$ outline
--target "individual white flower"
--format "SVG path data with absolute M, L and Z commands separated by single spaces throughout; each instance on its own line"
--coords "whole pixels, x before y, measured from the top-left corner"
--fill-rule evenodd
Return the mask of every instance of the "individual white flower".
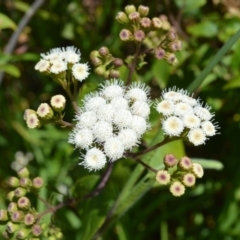
M 63 55 L 66 62 L 71 63 L 76 63 L 80 61 L 81 54 L 79 49 L 76 48 L 72 46 L 70 46 L 66 47 L 66 48 L 63 53 L 65 54 Z
M 44 53 L 40 54 L 42 58 L 46 60 L 50 60 L 54 58 L 56 56 L 60 56 L 62 52 L 61 48 L 55 48 L 51 49 L 49 52 L 42 54 Z
M 204 171 L 202 167 L 199 163 L 193 163 L 192 171 L 194 175 L 198 178 L 202 178 L 204 174 Z
M 144 101 L 144 102 L 148 100 L 148 96 L 150 92 L 150 88 L 144 84 L 137 82 L 138 83 L 133 83 L 130 88 L 127 92 L 125 96 L 126 98 L 127 99 L 133 102 L 138 101 Z
M 49 58 L 50 63 L 52 63 L 52 64 L 64 61 L 62 56 L 57 54 L 54 54 L 54 56 L 53 54 L 51 58 Z
M 93 111 L 97 112 L 100 106 L 104 105 L 106 104 L 106 100 L 103 98 L 99 96 L 98 95 L 94 96 L 91 94 L 87 95 L 84 99 L 84 109 L 87 111 Z
M 82 112 L 80 110 L 80 113 L 76 115 L 76 119 L 78 120 L 77 127 L 80 128 L 91 128 L 96 124 L 97 120 L 96 113 L 92 111 Z
M 120 129 L 122 128 L 131 126 L 132 122 L 132 117 L 133 117 L 130 111 L 125 109 L 121 109 L 118 111 L 116 111 L 113 119 L 113 123 Z
M 193 110 L 191 106 L 190 105 L 186 103 L 181 102 L 179 103 L 178 103 L 175 105 L 174 114 L 178 116 L 183 116 L 192 112 Z
M 112 137 L 107 139 L 104 145 L 104 151 L 107 156 L 112 161 L 114 161 L 123 157 L 124 149 L 124 147 L 121 141 L 116 137 Z
M 203 120 L 208 121 L 213 117 L 213 113 L 212 115 L 209 110 L 210 110 L 210 107 L 204 107 L 204 108 L 198 105 L 194 108 L 194 113 L 198 116 Z
M 95 137 L 98 142 L 103 142 L 107 140 L 108 139 L 113 136 L 113 128 L 111 123 L 104 121 L 99 121 L 94 125 L 93 129 L 93 133 Z
M 86 149 L 90 147 L 93 142 L 94 138 L 93 137 L 93 132 L 89 129 L 85 128 L 81 129 L 75 128 L 71 134 L 70 134 L 68 142 L 73 144 L 77 147 L 84 149 Z
M 161 102 L 156 105 L 156 110 L 160 113 L 161 113 L 166 116 L 168 116 L 172 114 L 173 114 L 174 110 L 174 106 L 175 106 L 173 101 L 171 100 L 162 100 Z
M 52 97 L 50 102 L 51 104 L 51 105 L 55 111 L 61 111 L 65 108 L 66 100 L 64 96 L 62 95 L 56 95 Z
M 89 66 L 85 63 L 77 63 L 73 65 L 72 70 L 73 75 L 77 80 L 81 82 L 88 77 L 89 73 Z
M 185 127 L 192 129 L 193 128 L 197 128 L 199 127 L 201 122 L 200 118 L 195 115 L 196 114 L 190 113 L 192 114 L 187 114 L 184 116 L 183 116 L 182 120 Z
M 194 106 L 198 104 L 198 101 L 195 99 L 187 95 L 183 95 L 181 99 L 181 101 L 188 104 L 193 107 Z
M 37 115 L 42 118 L 49 119 L 53 117 L 53 112 L 50 106 L 46 103 L 41 103 L 43 104 L 40 104 L 37 110 Z
M 106 104 L 99 106 L 97 113 L 97 117 L 99 120 L 103 120 L 108 122 L 112 122 L 115 112 L 116 111 L 112 105 L 113 104 Z
M 50 72 L 56 74 L 58 74 L 67 70 L 67 66 L 66 62 L 62 61 L 55 61 L 50 68 Z
M 118 110 L 121 109 L 128 109 L 129 107 L 128 102 L 125 98 L 121 97 L 116 97 L 111 100 L 111 104 L 114 108 Z
M 150 113 L 150 108 L 148 103 L 147 102 L 139 101 L 135 101 L 131 107 L 131 110 L 133 114 L 144 118 L 148 118 Z
M 194 128 L 196 129 L 191 129 L 188 134 L 187 136 L 188 136 L 189 141 L 195 145 L 196 146 L 200 145 L 205 143 L 206 139 L 206 136 L 202 129 L 198 128 Z
M 79 165 L 83 165 L 83 166 L 91 171 L 94 170 L 94 171 L 102 169 L 105 165 L 107 161 L 106 160 L 106 155 L 99 149 L 95 147 L 91 149 L 87 151 L 87 152 L 83 159 L 83 162 L 79 163 Z
M 32 129 L 36 128 L 40 126 L 40 122 L 36 114 L 35 113 L 31 113 L 27 116 L 26 123 L 28 127 L 28 128 Z
M 137 116 L 132 116 L 131 129 L 133 129 L 136 133 L 138 136 L 139 137 L 144 134 L 147 130 L 148 129 L 148 125 L 145 119 L 141 117 Z
M 162 122 L 163 129 L 166 135 L 173 136 L 178 136 L 182 133 L 184 128 L 182 120 L 178 117 L 172 116 L 170 117 L 169 117 Z
M 203 122 L 202 122 L 201 126 L 203 130 L 207 137 L 208 136 L 214 136 L 216 133 L 216 128 L 213 123 L 209 121 L 205 121 Z
M 47 60 L 41 59 L 35 66 L 35 70 L 37 70 L 41 72 L 45 72 L 45 71 L 49 70 L 50 64 L 51 63 Z
M 126 128 L 128 129 L 123 129 L 119 131 L 118 137 L 121 141 L 123 145 L 125 150 L 133 149 L 131 148 L 135 146 L 138 144 L 138 137 L 135 131 L 131 129 L 130 129 Z
M 168 100 L 176 101 L 180 101 L 181 100 L 183 95 L 182 92 L 184 92 L 180 90 L 176 90 L 176 92 L 174 87 L 171 91 L 171 89 L 163 91 L 162 95 L 163 99 Z
M 101 93 L 103 97 L 107 100 L 111 101 L 113 98 L 118 97 L 122 97 L 124 93 L 124 90 L 123 83 L 117 80 L 113 80 L 115 81 L 110 81 L 106 83 L 106 84 L 102 86 L 102 90 Z

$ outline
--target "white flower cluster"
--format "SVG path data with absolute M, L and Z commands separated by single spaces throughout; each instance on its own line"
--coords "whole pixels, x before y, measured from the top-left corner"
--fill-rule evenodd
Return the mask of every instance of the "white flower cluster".
M 217 132 L 218 126 L 212 120 L 214 116 L 210 111 L 210 107 L 206 105 L 204 107 L 199 99 L 195 99 L 189 96 L 187 92 L 181 89 L 177 90 L 174 88 L 163 92 L 161 101 L 156 104 L 156 110 L 163 115 L 162 126 L 165 135 L 172 136 L 187 136 L 188 140 L 196 146 L 199 145 L 204 144 L 208 137 L 215 135 Z
M 123 157 L 125 151 L 131 150 L 135 146 L 137 146 L 141 137 L 146 131 L 148 128 L 148 119 L 150 112 L 150 102 L 148 98 L 149 92 L 149 88 L 143 84 L 136 83 L 127 88 L 123 86 L 123 82 L 119 80 L 106 81 L 107 82 L 98 93 L 88 95 L 84 98 L 82 107 L 76 117 L 77 123 L 69 137 L 69 143 L 73 144 L 78 148 L 86 150 L 86 154 L 82 156 L 83 162 L 79 163 L 90 170 L 98 170 L 104 167 L 108 159 L 114 161 Z
M 66 70 L 70 70 L 74 78 L 80 82 L 87 78 L 89 74 L 89 67 L 87 63 L 79 63 L 81 55 L 80 50 L 72 46 L 68 46 L 70 47 L 62 48 L 57 48 L 51 49 L 48 53 L 42 54 L 41 55 L 42 59 L 36 64 L 35 69 L 41 72 L 46 72 L 54 74 L 59 74 L 66 71 Z

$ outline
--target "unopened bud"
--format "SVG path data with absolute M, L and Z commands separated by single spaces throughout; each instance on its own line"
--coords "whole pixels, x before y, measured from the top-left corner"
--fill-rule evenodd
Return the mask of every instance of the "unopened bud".
M 103 64 L 103 62 L 100 58 L 96 57 L 92 59 L 91 60 L 92 64 L 96 67 L 97 67 Z
M 29 170 L 25 167 L 21 168 L 21 169 L 17 171 L 17 174 L 19 178 L 28 178 L 29 176 Z
M 191 159 L 185 156 L 186 157 L 183 157 L 179 160 L 178 167 L 184 170 L 191 170 L 193 165 L 192 166 L 192 162 Z
M 145 38 L 145 33 L 141 30 L 136 30 L 134 33 L 134 40 L 138 42 L 142 42 Z
M 18 178 L 16 177 L 10 177 L 8 180 L 8 185 L 11 187 L 16 187 L 20 186 L 20 183 Z
M 165 56 L 165 50 L 163 48 L 159 47 L 157 47 L 154 52 L 154 56 L 159 60 L 163 59 Z
M 169 171 L 163 170 L 159 170 L 156 175 L 156 179 L 161 185 L 165 185 L 169 184 L 171 177 L 169 173 L 167 172 Z
M 99 54 L 100 55 L 105 57 L 109 55 L 109 49 L 106 47 L 104 46 L 102 47 L 98 50 Z
M 136 7 L 133 5 L 128 5 L 125 7 L 125 11 L 128 15 L 133 12 L 136 12 Z
M 43 187 L 44 182 L 42 178 L 41 177 L 37 177 L 33 179 L 32 182 L 32 187 L 35 189 L 39 189 Z
M 23 118 L 26 122 L 28 116 L 33 113 L 36 114 L 36 112 L 34 110 L 30 109 L 26 109 L 23 116 Z
M 177 39 L 177 35 L 175 31 L 169 31 L 167 34 L 167 38 L 169 41 L 173 41 Z
M 176 57 L 173 53 L 166 53 L 165 55 L 165 59 L 168 63 L 172 65 L 176 65 L 178 62 L 177 58 Z
M 160 29 L 162 27 L 162 23 L 160 19 L 158 17 L 154 17 L 152 20 L 152 24 L 153 28 L 158 29 Z
M 175 52 L 178 51 L 178 47 L 176 43 L 177 42 L 170 42 L 168 45 L 168 47 L 171 52 Z
M 18 231 L 19 225 L 12 222 L 8 222 L 6 226 L 7 227 L 7 231 L 10 233 L 14 233 L 17 229 Z
M 184 185 L 180 182 L 178 181 L 176 181 L 172 183 L 170 187 L 170 191 L 173 195 L 174 196 L 178 197 L 184 194 L 185 193 L 185 189 Z
M 140 18 L 140 14 L 137 12 L 133 12 L 128 15 L 128 16 L 130 20 L 135 22 L 139 22 Z
M 112 78 L 119 78 L 120 76 L 120 72 L 118 70 L 112 69 L 109 71 L 109 77 Z
M 29 209 L 31 204 L 29 199 L 26 197 L 23 197 L 19 198 L 17 203 L 19 208 L 22 209 L 26 210 Z
M 41 235 L 42 233 L 42 227 L 38 224 L 34 224 L 36 225 L 33 225 L 31 229 L 32 231 L 33 236 L 36 236 L 37 237 Z
M 7 195 L 7 199 L 11 202 L 15 196 L 15 191 L 10 191 Z
M 24 178 L 20 178 L 20 186 L 24 188 L 27 188 L 31 186 L 32 184 L 31 180 L 29 178 L 25 177 Z
M 7 209 L 9 213 L 11 213 L 17 211 L 18 209 L 17 203 L 13 202 L 9 203 L 9 204 Z
M 106 80 L 107 79 L 109 78 L 109 70 L 105 71 L 105 72 L 103 76 Z
M 116 18 L 117 21 L 122 24 L 126 24 L 130 21 L 129 20 L 127 16 L 124 12 L 118 12 Z
M 194 175 L 198 178 L 202 178 L 204 174 L 204 171 L 202 167 L 199 163 L 193 163 L 192 166 L 192 171 Z
M 28 236 L 30 232 L 30 230 L 28 229 L 23 228 L 21 229 L 17 232 L 17 236 L 16 234 L 17 239 L 26 239 Z
M 37 110 L 37 113 L 39 117 L 45 120 L 48 120 L 52 118 L 53 116 L 54 115 L 52 110 L 50 106 L 46 103 L 41 103 L 43 104 L 40 104 Z
M 140 24 L 143 29 L 150 29 L 152 25 L 152 23 L 150 19 L 146 17 L 145 17 L 140 20 Z
M 177 49 L 177 51 L 181 51 L 182 49 L 182 42 L 179 40 L 175 41 L 175 42 Z
M 52 97 L 50 102 L 53 109 L 57 112 L 62 112 L 64 110 L 66 103 L 66 98 L 62 95 L 56 95 Z
M 25 214 L 21 211 L 15 211 L 17 212 L 12 212 L 11 215 L 11 220 L 14 222 L 19 222 L 23 219 L 24 215 Z
M 0 221 L 7 221 L 8 219 L 8 214 L 7 210 L 1 209 L 0 212 Z
M 15 197 L 19 198 L 25 196 L 27 192 L 25 188 L 19 187 L 17 188 L 16 188 L 14 192 L 15 196 Z
M 122 66 L 123 64 L 123 63 L 122 59 L 118 58 L 115 58 L 112 63 L 113 63 L 114 67 L 118 68 Z
M 39 128 L 41 125 L 41 124 L 38 118 L 37 114 L 33 113 L 32 113 L 28 115 L 26 121 L 27 127 L 31 129 Z
M 140 13 L 141 17 L 144 17 L 148 15 L 149 11 L 149 7 L 141 5 L 138 7 L 138 12 Z
M 12 233 L 11 235 L 8 231 L 4 231 L 2 234 L 3 238 L 6 239 L 12 239 Z
M 30 213 L 29 213 L 25 215 L 24 220 L 24 224 L 28 226 L 33 225 L 35 223 L 36 219 L 34 215 Z
M 57 232 L 55 235 L 57 239 L 62 239 L 63 235 L 62 232 Z
M 132 41 L 133 39 L 133 34 L 127 29 L 122 29 L 120 33 L 119 34 L 120 39 L 123 41 Z
M 163 160 L 164 165 L 168 168 L 169 167 L 174 167 L 177 163 L 177 158 L 172 154 L 169 154 L 165 155 L 165 156 Z
M 90 54 L 90 58 L 91 60 L 95 58 L 100 56 L 98 51 L 96 50 L 92 51 Z
M 196 179 L 195 175 L 191 173 L 189 173 L 185 174 L 182 178 L 182 183 L 187 187 L 191 187 L 195 185 Z

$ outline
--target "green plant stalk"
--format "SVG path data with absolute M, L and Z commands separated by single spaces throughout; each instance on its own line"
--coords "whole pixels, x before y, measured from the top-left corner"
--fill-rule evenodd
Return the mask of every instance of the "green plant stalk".
M 200 74 L 188 87 L 187 90 L 190 92 L 192 92 L 198 88 L 202 83 L 207 76 L 218 63 L 227 52 L 236 42 L 240 37 L 240 28 L 223 46 L 212 59 L 202 72 Z

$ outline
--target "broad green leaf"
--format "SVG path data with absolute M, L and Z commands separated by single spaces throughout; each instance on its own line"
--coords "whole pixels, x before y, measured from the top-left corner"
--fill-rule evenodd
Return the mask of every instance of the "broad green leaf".
M 0 71 L 7 73 L 10 75 L 12 75 L 12 76 L 17 78 L 20 77 L 21 74 L 18 68 L 15 66 L 11 64 L 8 64 L 0 66 Z
M 193 162 L 196 162 L 202 165 L 202 167 L 207 169 L 222 170 L 224 166 L 222 163 L 216 160 L 208 159 L 195 158 L 191 158 Z
M 171 67 L 166 62 L 162 60 L 163 61 L 155 61 L 153 66 L 152 67 L 152 76 L 157 82 L 161 90 L 167 86 L 168 79 L 170 74 L 170 69 Z
M 206 4 L 206 0 L 193 0 L 195 1 L 189 0 L 175 0 L 176 3 L 179 8 L 185 13 L 191 12 L 192 11 L 197 10 Z
M 218 28 L 215 22 L 209 21 L 204 21 L 200 23 L 192 25 L 187 28 L 188 33 L 189 33 L 197 37 L 206 37 L 210 38 L 216 36 L 218 32 Z
M 0 30 L 3 29 L 10 28 L 14 30 L 16 29 L 16 25 L 9 17 L 4 14 L 0 13 Z

